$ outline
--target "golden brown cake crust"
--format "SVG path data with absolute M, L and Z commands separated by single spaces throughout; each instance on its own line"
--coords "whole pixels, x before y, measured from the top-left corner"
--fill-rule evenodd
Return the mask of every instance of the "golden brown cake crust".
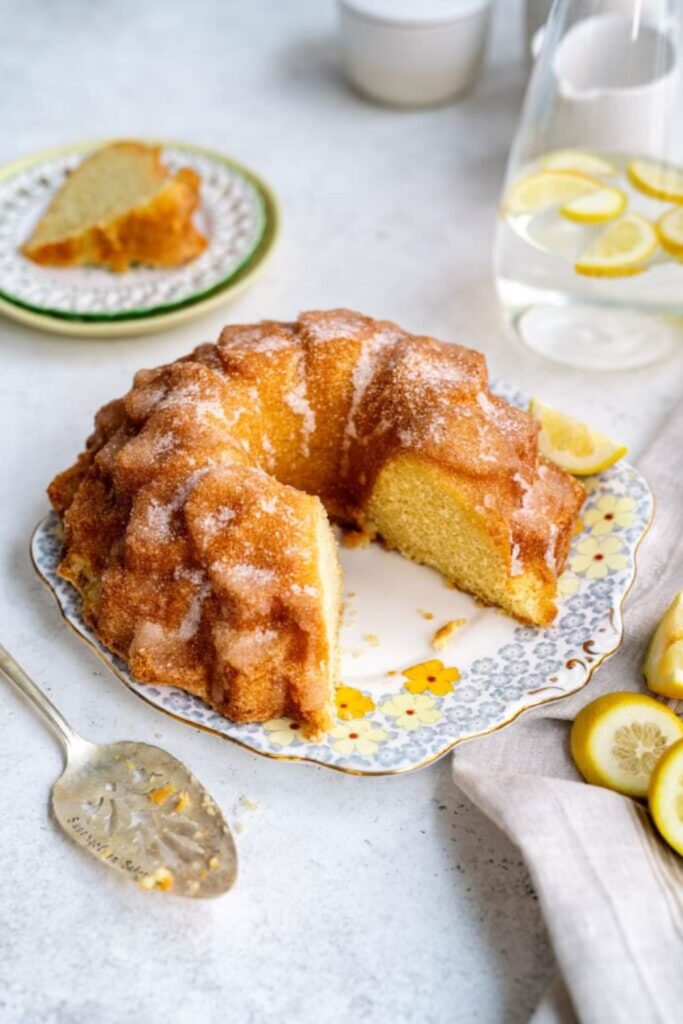
M 200 177 L 192 170 L 184 167 L 171 177 L 162 163 L 160 147 L 147 147 L 132 140 L 113 144 L 119 148 L 152 152 L 160 184 L 167 181 L 154 197 L 107 221 L 94 225 L 79 233 L 47 243 L 35 244 L 31 238 L 22 248 L 22 252 L 35 263 L 63 267 L 90 264 L 106 267 L 116 272 L 126 272 L 133 263 L 161 267 L 174 267 L 192 260 L 207 248 L 207 240 L 194 226 L 191 219 L 199 204 Z
M 490 393 L 484 357 L 468 349 L 417 335 L 347 310 L 304 313 L 296 322 L 227 326 L 216 345 L 203 345 L 179 362 L 138 373 L 129 394 L 101 409 L 85 453 L 50 485 L 48 494 L 65 523 L 65 548 L 60 570 L 82 593 L 84 615 L 105 645 L 127 659 L 133 674 L 144 681 L 173 684 L 194 693 L 236 721 L 258 721 L 289 714 L 316 733 L 330 722 L 330 674 L 336 651 L 320 598 L 326 585 L 320 565 L 327 511 L 336 519 L 375 531 L 370 512 L 377 480 L 397 459 L 435 467 L 468 505 L 500 557 L 508 583 L 526 572 L 542 594 L 536 611 L 514 613 L 541 624 L 553 618 L 556 580 L 563 568 L 584 489 L 565 472 L 538 457 L 536 420 Z

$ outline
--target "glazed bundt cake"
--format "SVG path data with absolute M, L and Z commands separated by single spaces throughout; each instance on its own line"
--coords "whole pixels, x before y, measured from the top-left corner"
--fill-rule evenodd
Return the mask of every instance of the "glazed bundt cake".
M 84 617 L 104 644 L 126 660 L 133 674 L 143 681 L 175 685 L 197 695 L 234 720 L 244 722 L 291 715 L 312 736 L 328 727 L 333 708 L 341 579 L 329 517 L 383 539 L 411 559 L 433 566 L 459 587 L 529 623 L 544 625 L 554 619 L 557 576 L 563 569 L 584 490 L 574 479 L 539 456 L 535 419 L 490 393 L 484 357 L 475 351 L 407 333 L 396 326 L 344 310 L 303 313 L 297 322 L 226 327 L 217 344 L 205 344 L 177 363 L 137 373 L 132 390 L 97 413 L 95 431 L 75 465 L 54 479 L 48 493 L 65 526 L 61 572 L 82 594 Z

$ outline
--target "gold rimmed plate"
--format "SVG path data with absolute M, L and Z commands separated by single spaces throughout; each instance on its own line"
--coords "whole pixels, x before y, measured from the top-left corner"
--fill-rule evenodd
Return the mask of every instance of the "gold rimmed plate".
M 133 679 L 123 661 L 106 650 L 82 619 L 79 594 L 57 574 L 62 542 L 59 522 L 53 512 L 38 525 L 31 544 L 34 567 L 53 592 L 67 622 L 80 637 L 92 646 L 122 682 L 148 703 L 193 727 L 203 728 L 270 758 L 309 761 L 341 771 L 364 775 L 400 774 L 429 764 L 461 741 L 493 732 L 534 706 L 570 695 L 584 686 L 597 666 L 619 646 L 622 632 L 621 606 L 635 576 L 635 551 L 651 520 L 653 497 L 643 477 L 629 464 L 621 462 L 587 481 L 588 496 L 566 569 L 560 580 L 559 612 L 554 625 L 543 629 L 524 626 L 497 610 L 480 606 L 472 598 L 447 586 L 439 574 L 376 546 L 341 549 L 346 601 L 341 637 L 342 653 L 341 687 L 337 690 L 337 720 L 325 739 L 315 743 L 303 737 L 295 722 L 285 718 L 247 725 L 231 722 L 198 699 L 176 688 L 145 684 Z M 437 629 L 458 621 L 447 647 L 437 651 L 432 644 Z M 522 397 L 508 388 L 497 388 L 504 398 L 525 405 Z

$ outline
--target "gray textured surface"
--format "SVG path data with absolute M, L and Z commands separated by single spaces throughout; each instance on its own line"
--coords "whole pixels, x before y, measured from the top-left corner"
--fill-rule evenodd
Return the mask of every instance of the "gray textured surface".
M 45 510 L 44 485 L 81 445 L 97 405 L 127 388 L 133 370 L 170 359 L 216 333 L 223 321 L 292 316 L 301 308 L 346 304 L 485 349 L 494 371 L 555 403 L 567 404 L 640 447 L 682 386 L 683 362 L 607 379 L 556 370 L 513 347 L 501 334 L 489 278 L 495 201 L 522 92 L 517 3 L 500 3 L 492 59 L 477 94 L 458 106 L 411 114 L 382 110 L 354 98 L 338 78 L 331 43 L 333 6 L 321 0 L 180 3 L 5 0 L 0 45 L 3 122 L 1 161 L 53 144 L 99 134 L 165 134 L 223 149 L 259 170 L 278 190 L 285 214 L 282 244 L 265 274 L 233 307 L 157 338 L 109 342 L 75 342 L 43 336 L 0 320 L 0 429 L 6 452 L 0 464 L 0 636 L 86 735 L 97 741 L 134 737 L 166 745 L 199 775 L 227 811 L 243 819 L 241 880 L 231 895 L 215 904 L 197 905 L 141 894 L 84 857 L 60 835 L 46 813 L 48 788 L 60 770 L 60 751 L 29 712 L 1 682 L 0 763 L 5 789 L 0 820 L 0 1021 L 4 1024 L 92 1024 L 279 1021 L 522 1022 L 551 974 L 551 957 L 528 878 L 512 847 L 451 787 L 448 761 L 403 779 L 363 780 L 305 766 L 269 762 L 160 716 L 123 689 L 89 651 L 64 629 L 51 598 L 33 575 L 26 556 L 30 529 Z M 245 792 L 260 806 L 250 813 L 237 805 Z M 8 813 L 8 787 L 24 800 Z

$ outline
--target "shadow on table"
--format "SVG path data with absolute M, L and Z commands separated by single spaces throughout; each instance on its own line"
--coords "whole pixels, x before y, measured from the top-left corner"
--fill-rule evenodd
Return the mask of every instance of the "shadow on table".
M 476 903 L 477 911 L 473 913 L 472 928 L 483 935 L 491 953 L 491 973 L 496 975 L 502 998 L 498 1019 L 510 1024 L 526 1022 L 555 974 L 554 959 L 531 880 L 519 853 L 502 832 L 455 786 L 451 776 L 451 756 L 446 756 L 435 766 L 434 813 L 438 830 L 451 862 L 451 870 L 458 873 Z

